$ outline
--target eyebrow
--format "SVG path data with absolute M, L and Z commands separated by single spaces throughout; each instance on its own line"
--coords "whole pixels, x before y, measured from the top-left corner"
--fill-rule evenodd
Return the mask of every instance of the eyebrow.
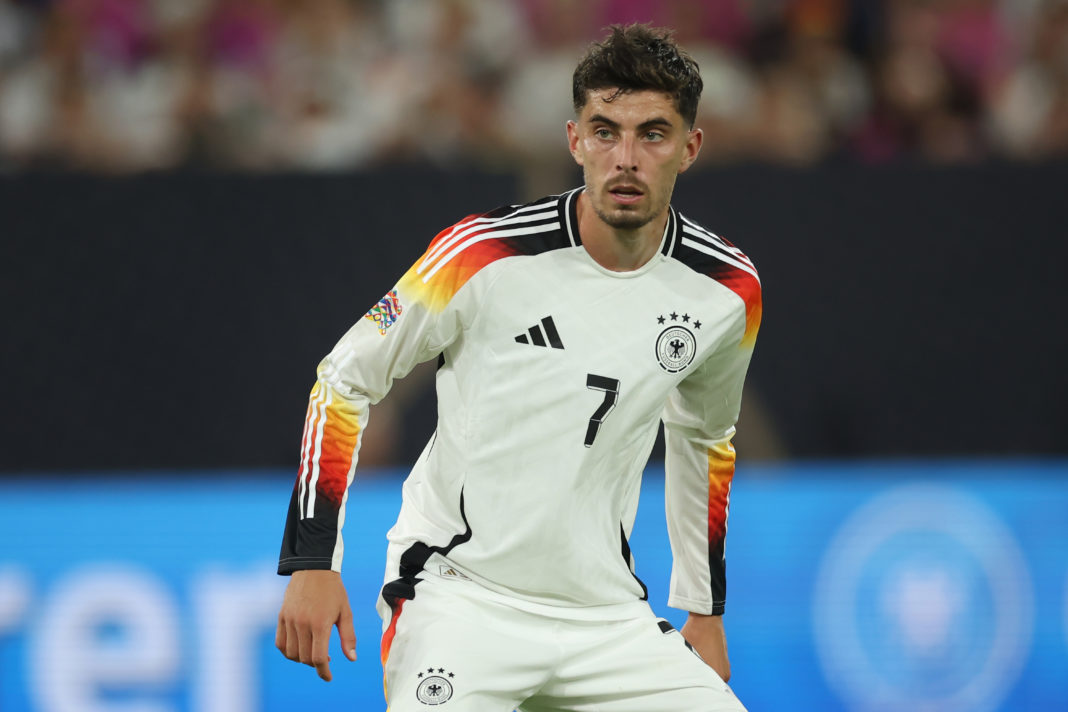
M 660 126 L 670 128 L 674 127 L 672 122 L 665 118 L 661 117 L 655 117 L 638 125 L 638 131 Z M 588 121 L 591 123 L 601 123 L 615 129 L 621 128 L 621 124 L 601 114 L 593 114 Z

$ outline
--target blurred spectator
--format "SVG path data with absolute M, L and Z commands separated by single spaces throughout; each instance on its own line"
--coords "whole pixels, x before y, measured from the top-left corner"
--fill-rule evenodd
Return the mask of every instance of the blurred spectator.
M 795 0 L 783 16 L 764 19 L 754 61 L 759 73 L 759 108 L 753 122 L 754 132 L 751 155 L 765 160 L 792 163 L 810 163 L 832 154 L 845 136 L 849 135 L 864 117 L 870 100 L 866 76 L 860 64 L 848 51 L 845 45 L 850 16 L 848 4 L 840 0 Z
M 9 0 L 0 0 L 0 72 L 23 58 L 31 50 L 37 17 L 27 9 Z
M 393 0 L 386 3 L 387 30 L 396 40 L 396 50 L 410 62 L 410 71 L 404 82 L 414 90 L 414 104 L 406 115 L 403 130 L 406 151 L 409 155 L 445 165 L 467 162 L 494 162 L 506 140 L 495 117 L 506 77 L 515 70 L 527 47 L 527 38 L 518 5 L 494 0 Z
M 1005 73 L 1013 59 L 1013 49 L 1010 34 L 996 0 L 954 0 L 947 3 L 945 13 L 941 19 L 937 40 L 937 48 L 949 71 L 975 94 L 984 97 Z
M 803 164 L 840 157 L 872 162 L 906 159 L 956 163 L 996 156 L 1031 160 L 1068 154 L 1068 0 L 315 0 L 0 0 L 0 167 L 130 172 L 195 166 L 244 170 L 344 170 L 404 159 L 523 172 L 531 195 L 574 168 L 563 148 L 564 124 L 570 117 L 570 75 L 575 59 L 608 23 L 642 21 L 671 26 L 701 66 L 706 88 L 697 123 L 708 135 L 699 165 L 750 160 Z
M 577 59 L 596 36 L 594 31 L 596 4 L 578 0 L 522 0 L 523 23 L 529 28 L 532 46 L 523 60 L 506 78 L 500 107 L 495 120 L 503 131 L 507 153 L 521 168 L 524 196 L 530 199 L 559 190 L 559 185 L 569 185 L 568 175 L 577 169 L 566 149 L 566 122 L 574 117 L 571 89 L 572 74 Z M 560 16 L 569 18 L 569 22 L 559 22 Z
M 279 120 L 276 99 L 272 94 L 274 75 L 274 48 L 283 31 L 280 3 L 269 0 L 216 0 L 201 21 L 203 49 L 208 63 L 201 81 L 206 85 L 201 107 L 205 114 L 197 119 L 204 122 L 204 136 L 209 147 L 208 156 L 224 164 L 242 168 L 267 168 L 276 166 L 278 145 L 274 141 Z
M 968 63 L 962 50 L 956 64 L 944 38 L 955 36 L 954 22 L 969 15 L 948 12 L 976 4 L 971 0 L 888 0 L 884 47 L 875 61 L 872 80 L 875 97 L 874 107 L 853 145 L 859 156 L 870 161 L 886 160 L 903 156 L 918 156 L 935 162 L 961 162 L 975 160 L 983 154 L 981 139 L 981 66 L 993 66 L 994 60 L 975 59 L 971 76 L 959 69 Z
M 8 0 L 0 0 L 0 165 L 13 160 L 21 163 L 40 151 L 47 140 L 47 124 L 51 122 L 55 103 L 53 95 L 54 74 L 44 57 L 45 44 L 37 25 L 42 24 L 41 18 Z
M 1007 78 L 994 94 L 991 119 L 992 134 L 999 147 L 1009 156 L 1031 159 L 1047 156 L 1068 156 L 1068 0 L 1044 0 L 1035 16 L 1028 19 L 1030 43 L 1024 49 L 1024 59 L 1010 71 Z
M 278 73 L 274 79 L 278 125 L 274 139 L 279 150 L 278 158 L 284 165 L 309 169 L 337 169 L 370 163 L 399 141 L 399 125 L 412 104 L 412 87 L 402 63 L 385 43 L 381 13 L 375 3 L 340 0 L 318 0 L 314 3 L 291 2 L 286 11 L 287 20 L 274 54 Z

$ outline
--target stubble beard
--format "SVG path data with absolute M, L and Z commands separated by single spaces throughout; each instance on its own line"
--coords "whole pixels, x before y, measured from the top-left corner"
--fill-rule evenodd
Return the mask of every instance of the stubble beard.
M 590 201 L 595 213 L 602 222 L 617 230 L 626 231 L 634 231 L 638 230 L 651 222 L 659 212 L 651 204 L 630 206 L 606 205 L 600 204 L 596 201 Z M 646 193 L 645 197 L 648 201 L 651 197 Z M 606 200 L 611 201 L 610 197 Z
M 631 231 L 640 229 L 651 221 L 652 217 L 647 214 L 618 209 L 614 211 L 608 212 L 596 206 L 594 208 L 595 212 L 604 223 L 617 230 Z

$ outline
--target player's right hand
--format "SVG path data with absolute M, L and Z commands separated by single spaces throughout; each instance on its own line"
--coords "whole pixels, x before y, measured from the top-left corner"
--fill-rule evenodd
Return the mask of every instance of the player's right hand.
M 356 659 L 356 642 L 350 605 L 339 572 L 324 570 L 301 570 L 293 573 L 285 593 L 276 631 L 276 646 L 288 659 L 312 666 L 323 680 L 329 681 L 333 678 L 329 666 L 330 658 L 328 653 L 331 630 L 336 624 L 344 653 L 351 661 Z

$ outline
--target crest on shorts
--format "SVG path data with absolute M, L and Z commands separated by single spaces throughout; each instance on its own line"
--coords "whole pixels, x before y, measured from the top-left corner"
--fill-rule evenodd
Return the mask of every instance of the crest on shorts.
M 655 351 L 658 362 L 663 369 L 669 373 L 678 373 L 691 364 L 697 352 L 696 339 L 689 326 L 698 331 L 701 327 L 701 322 L 693 318 L 687 313 L 681 315 L 673 310 L 670 314 L 657 316 L 657 322 L 662 325 L 669 322 L 677 322 L 667 326 L 658 336 L 655 347 Z
M 403 310 L 395 289 L 388 293 L 374 306 L 373 306 L 364 317 L 375 322 L 381 335 L 385 335 L 387 330 L 397 319 Z
M 443 668 L 428 667 L 426 671 L 418 674 L 420 681 L 416 690 L 416 697 L 423 704 L 434 706 L 444 704 L 453 696 L 453 689 L 454 673 L 447 671 Z

